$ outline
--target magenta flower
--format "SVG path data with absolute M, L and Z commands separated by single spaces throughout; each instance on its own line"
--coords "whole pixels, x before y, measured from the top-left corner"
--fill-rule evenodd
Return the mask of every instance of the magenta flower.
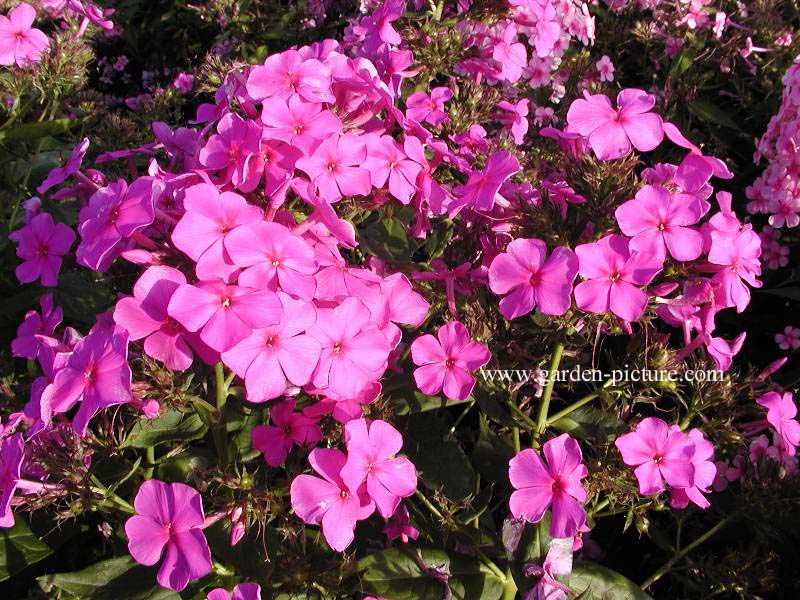
M 15 521 L 11 508 L 11 502 L 20 477 L 21 467 L 24 456 L 24 442 L 22 433 L 16 433 L 0 440 L 0 528 L 14 527 Z
M 208 593 L 206 600 L 261 600 L 261 586 L 255 583 L 240 583 L 235 586 L 232 593 L 222 588 L 215 588 Z
M 191 332 L 200 331 L 200 339 L 215 351 L 224 352 L 250 335 L 253 329 L 271 326 L 280 322 L 282 313 L 281 303 L 274 292 L 227 284 L 220 280 L 215 281 L 201 281 L 194 285 L 186 284 L 179 285 L 174 291 L 168 303 L 167 314 Z
M 586 522 L 586 513 L 581 504 L 586 501 L 587 495 L 581 480 L 588 475 L 588 468 L 583 464 L 581 450 L 574 438 L 565 433 L 543 444 L 542 450 L 546 460 L 542 460 L 537 452 L 531 449 L 525 449 L 509 461 L 509 478 L 515 490 L 510 497 L 510 509 L 513 517 L 535 523 L 541 521 L 547 509 L 551 507 L 552 515 L 550 534 L 556 538 L 574 537 Z
M 489 157 L 483 170 L 470 172 L 466 185 L 457 187 L 453 190 L 457 198 L 448 207 L 450 216 L 454 216 L 461 208 L 466 206 L 481 211 L 489 211 L 493 208 L 500 189 L 504 182 L 520 171 L 520 165 L 516 157 L 504 151 L 500 151 L 493 154 Z
M 391 425 L 381 420 L 376 420 L 369 423 L 362 418 L 349 421 L 345 426 L 345 441 L 348 453 L 346 463 L 341 472 L 342 479 L 350 489 L 358 489 L 364 481 L 369 495 L 375 503 L 380 514 L 387 519 L 394 514 L 402 498 L 412 495 L 417 490 L 417 478 L 416 469 L 408 458 L 394 456 L 401 450 L 403 443 L 402 435 Z
M 251 435 L 252 447 L 263 453 L 265 461 L 271 466 L 276 467 L 281 466 L 285 461 L 294 444 L 310 447 L 318 443 L 322 438 L 322 433 L 318 424 L 319 420 L 294 411 L 296 401 L 292 398 L 288 398 L 270 408 L 270 419 L 273 425 L 259 425 L 253 428 Z
M 17 232 L 16 239 L 18 243 L 16 252 L 18 257 L 22 258 L 23 262 L 17 266 L 15 272 L 20 282 L 27 283 L 40 279 L 43 286 L 53 287 L 57 285 L 59 272 L 62 262 L 62 256 L 67 254 L 76 237 L 72 229 L 61 223 L 54 223 L 49 213 L 41 213 L 36 216 L 26 225 Z
M 493 47 L 492 54 L 492 58 L 500 64 L 500 68 L 503 78 L 510 83 L 514 83 L 519 80 L 527 63 L 527 52 L 525 46 L 517 41 L 517 28 L 512 22 L 506 26 L 501 39 L 496 41 Z
M 797 414 L 797 409 L 791 392 L 787 392 L 781 395 L 775 392 L 769 392 L 758 398 L 757 403 L 767 409 L 767 420 L 774 428 L 780 437 L 783 446 L 786 452 L 793 456 L 796 452 L 796 448 L 800 445 L 800 424 L 795 418 Z
M 578 273 L 578 259 L 572 251 L 564 247 L 557 247 L 548 258 L 546 244 L 539 239 L 518 239 L 511 242 L 504 253 L 498 254 L 491 263 L 488 274 L 490 289 L 498 295 L 508 294 L 499 303 L 500 312 L 509 320 L 528 314 L 537 305 L 542 313 L 552 315 L 563 315 L 570 306 L 571 300 L 572 283 Z
M 704 214 L 700 202 L 685 202 L 683 198 L 674 197 L 663 186 L 645 185 L 636 193 L 635 198 L 624 203 L 616 209 L 615 216 L 620 228 L 625 235 L 632 237 L 629 243 L 629 250 L 665 257 L 667 251 L 677 261 L 689 261 L 697 259 L 703 251 L 703 237 L 700 232 L 687 226 L 696 224 Z
M 278 397 L 286 391 L 288 385 L 302 386 L 308 383 L 317 364 L 321 351 L 319 342 L 313 337 L 304 333 L 316 322 L 316 312 L 313 305 L 301 300 L 295 300 L 279 292 L 278 297 L 282 306 L 282 316 L 277 324 L 257 329 L 222 354 L 222 361 L 245 381 L 247 400 L 251 402 L 262 402 Z
M 368 15 L 362 20 L 361 25 L 367 38 L 365 44 L 367 52 L 372 52 L 378 49 L 382 43 L 398 46 L 402 41 L 399 33 L 392 27 L 391 23 L 399 19 L 402 15 L 405 9 L 405 0 L 385 0 L 378 8 Z
M 447 398 L 454 400 L 465 400 L 470 394 L 476 382 L 471 372 L 485 365 L 492 358 L 487 346 L 471 340 L 467 329 L 461 322 L 452 321 L 439 328 L 436 337 L 429 334 L 418 337 L 411 345 L 412 361 L 419 367 L 414 372 L 414 378 L 420 390 L 427 395 L 434 395 L 442 390 Z
M 50 170 L 45 180 L 36 188 L 38 193 L 42 194 L 49 189 L 64 182 L 69 177 L 79 171 L 81 166 L 82 161 L 88 149 L 90 143 L 88 138 L 84 138 L 72 151 L 70 157 L 64 166 L 55 168 Z
M 750 302 L 750 292 L 746 284 L 759 289 L 763 283 L 756 278 L 762 273 L 759 258 L 761 251 L 761 241 L 758 235 L 749 228 L 734 233 L 718 231 L 711 231 L 711 245 L 707 259 L 716 272 L 712 280 L 717 283 L 717 292 L 715 300 L 720 308 L 735 306 L 738 312 L 742 312 Z
M 155 202 L 164 190 L 164 184 L 152 177 L 139 177 L 128 188 L 124 180 L 120 180 L 96 191 L 91 197 L 88 204 L 80 210 L 78 230 L 81 236 L 81 241 L 76 251 L 76 255 L 79 263 L 91 269 L 102 272 L 106 271 L 112 262 L 124 248 L 122 244 L 135 234 L 154 222 Z
M 640 493 L 646 496 L 658 494 L 665 489 L 665 482 L 672 488 L 691 488 L 694 483 L 695 471 L 692 459 L 695 449 L 693 439 L 678 430 L 672 429 L 661 419 L 649 417 L 641 421 L 633 432 L 618 437 L 615 442 L 625 464 L 636 468 L 634 472 L 638 480 Z
M 263 101 L 261 119 L 265 127 L 263 134 L 266 138 L 281 140 L 299 149 L 305 154 L 311 154 L 320 142 L 330 136 L 342 132 L 342 123 L 335 114 L 318 103 L 304 102 L 299 95 L 294 94 L 287 99 L 278 97 L 267 98 Z
M 366 158 L 366 149 L 363 141 L 351 133 L 327 138 L 312 154 L 297 161 L 296 167 L 308 175 L 318 190 L 321 197 L 329 202 L 334 202 L 343 196 L 368 195 L 372 189 L 369 171 L 362 167 Z
M 398 539 L 404 544 L 409 543 L 410 540 L 416 540 L 419 534 L 418 530 L 409 524 L 409 513 L 404 504 L 399 504 L 395 512 L 389 520 L 383 530 L 389 542 Z
M 186 211 L 172 232 L 172 240 L 175 246 L 197 262 L 196 273 L 200 279 L 213 279 L 217 277 L 226 277 L 236 269 L 225 249 L 224 243 L 229 233 L 237 227 L 262 222 L 263 215 L 258 207 L 248 204 L 242 196 L 232 192 L 220 193 L 215 186 L 203 183 L 186 188 L 183 205 Z
M 423 167 L 420 164 L 410 159 L 396 141 L 389 135 L 371 137 L 367 144 L 367 158 L 363 166 L 370 172 L 372 187 L 381 188 L 388 182 L 388 188 L 391 195 L 405 205 L 409 204 L 413 195 L 417 191 L 416 180 Z
M 324 537 L 334 551 L 343 551 L 353 542 L 356 521 L 367 519 L 374 511 L 375 505 L 368 495 L 364 483 L 355 489 L 349 488 L 340 475 L 347 459 L 344 453 L 336 449 L 315 448 L 309 455 L 309 461 L 314 471 L 323 478 L 302 474 L 292 481 L 290 488 L 291 505 L 298 517 L 308 524 L 321 524 Z
M 197 156 L 200 163 L 209 170 L 224 170 L 220 176 L 221 183 L 231 183 L 244 192 L 249 192 L 255 189 L 260 182 L 263 174 L 258 158 L 261 148 L 262 128 L 253 121 L 245 120 L 233 113 L 227 113 L 220 121 L 217 127 L 218 134 L 210 137 Z
M 313 276 L 318 269 L 313 250 L 303 239 L 291 233 L 288 228 L 278 223 L 258 221 L 235 229 L 225 237 L 225 248 L 233 264 L 245 270 L 238 275 L 239 285 L 262 289 L 278 290 L 278 285 L 284 292 L 308 301 L 313 298 L 317 283 Z
M 47 425 L 51 422 L 53 415 L 68 412 L 80 399 L 80 406 L 72 421 L 72 428 L 79 435 L 83 436 L 90 420 L 99 410 L 131 401 L 131 371 L 127 361 L 128 347 L 128 332 L 121 327 L 113 326 L 96 326 L 87 336 L 77 343 L 65 367 L 56 373 L 53 383 L 43 394 L 41 419 Z
M 346 299 L 334 309 L 318 309 L 318 317 L 315 325 L 307 332 L 319 341 L 322 349 L 319 362 L 313 376 L 313 385 L 327 393 L 345 399 L 355 399 L 370 382 L 377 381 L 386 369 L 388 356 L 392 348 L 370 317 L 370 311 L 360 300 L 351 297 Z
M 186 283 L 186 278 L 181 272 L 171 267 L 163 266 L 152 266 L 147 269 L 136 282 L 133 291 L 133 297 L 123 298 L 118 301 L 114 311 L 114 321 L 129 332 L 131 341 L 144 339 L 144 350 L 147 355 L 161 361 L 170 369 L 179 370 L 186 370 L 192 364 L 192 352 L 187 342 L 188 332 L 176 321 L 168 315 L 167 310 L 171 298 L 177 288 Z
M 158 572 L 157 581 L 163 587 L 182 592 L 189 582 L 203 577 L 211 571 L 211 559 L 210 550 L 202 529 L 205 518 L 200 494 L 194 489 L 182 483 L 167 484 L 157 480 L 148 480 L 141 485 L 134 500 L 136 515 L 128 519 L 125 524 L 129 552 L 135 561 L 146 566 L 155 565 L 163 556 L 164 560 Z
M 632 146 L 643 152 L 653 150 L 663 141 L 663 122 L 660 116 L 649 112 L 655 106 L 655 98 L 640 89 L 630 88 L 620 91 L 617 97 L 618 110 L 613 108 L 607 96 L 600 94 L 591 95 L 584 91 L 585 99 L 576 99 L 567 112 L 568 130 L 588 138 L 589 144 L 599 159 L 608 160 L 619 158 L 629 153 Z
M 11 346 L 13 355 L 27 358 L 31 360 L 36 359 L 43 342 L 41 338 L 51 336 L 63 318 L 63 311 L 61 307 L 55 307 L 52 292 L 40 297 L 41 315 L 36 311 L 28 311 L 16 332 L 17 336 L 12 342 Z
M 708 508 L 710 503 L 703 494 L 709 493 L 717 474 L 717 468 L 714 462 L 714 446 L 699 429 L 693 429 L 687 433 L 694 444 L 694 451 L 691 460 L 694 470 L 693 484 L 686 488 L 673 488 L 670 503 L 673 508 L 686 508 L 690 501 L 702 509 Z M 679 430 L 676 425 L 672 428 Z
M 634 321 L 640 318 L 647 303 L 647 295 L 638 287 L 649 283 L 661 269 L 662 262 L 657 256 L 636 252 L 629 252 L 627 240 L 621 236 L 611 234 L 606 236 L 597 242 L 578 246 L 575 250 L 579 260 L 579 272 L 586 280 L 576 286 L 574 292 L 578 307 L 591 313 L 604 313 L 610 311 L 625 321 Z
M 415 92 L 408 97 L 406 101 L 406 113 L 408 118 L 421 123 L 426 122 L 434 126 L 437 126 L 448 119 L 445 109 L 445 103 L 451 99 L 453 95 L 451 90 L 447 87 L 436 87 L 431 90 L 430 96 L 423 91 Z
M 49 40 L 41 30 L 31 27 L 36 16 L 36 11 L 32 6 L 26 3 L 21 3 L 11 10 L 7 16 L 0 15 L 0 65 L 11 65 L 15 64 L 20 67 L 26 67 L 41 61 L 41 53 L 49 46 Z
M 520 145 L 524 142 L 524 137 L 527 132 L 529 127 L 528 118 L 530 100 L 526 98 L 519 101 L 515 104 L 507 101 L 502 101 L 498 103 L 497 107 L 503 111 L 499 116 L 499 120 L 510 128 L 515 144 Z
M 331 93 L 331 76 L 330 69 L 318 60 L 310 58 L 305 60 L 297 50 L 287 50 L 287 51 L 269 56 L 263 66 L 258 66 L 252 69 L 246 83 L 247 92 L 253 99 L 258 100 L 275 96 L 282 98 L 288 98 L 294 94 L 298 94 L 305 100 L 312 103 L 327 102 L 334 102 L 335 99 Z

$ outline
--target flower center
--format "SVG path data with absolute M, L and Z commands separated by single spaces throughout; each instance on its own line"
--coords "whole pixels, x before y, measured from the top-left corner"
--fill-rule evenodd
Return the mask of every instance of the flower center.
M 335 162 L 331 162 L 327 165 L 327 169 L 329 173 L 333 173 L 336 169 L 336 164 Z
M 445 366 L 448 368 L 453 368 L 455 364 L 455 360 L 453 358 L 449 357 L 447 357 L 445 361 Z
M 663 223 L 659 223 L 656 227 L 657 230 L 662 232 L 666 230 L 666 225 Z
M 333 352 L 338 354 L 339 353 L 342 351 L 342 346 L 341 342 L 337 342 L 333 345 L 333 349 L 332 347 Z
M 230 297 L 223 297 L 221 303 L 222 308 L 227 308 L 231 306 L 232 301 Z
M 609 280 L 613 283 L 619 280 L 621 275 L 620 273 L 616 272 L 609 274 Z

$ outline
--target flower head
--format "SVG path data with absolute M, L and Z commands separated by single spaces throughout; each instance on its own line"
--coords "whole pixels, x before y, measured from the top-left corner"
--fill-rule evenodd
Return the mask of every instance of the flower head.
M 22 3 L 11 10 L 7 16 L 0 15 L 0 65 L 11 65 L 15 64 L 20 67 L 25 67 L 40 62 L 42 52 L 49 47 L 49 39 L 41 30 L 31 27 L 36 16 L 36 11 L 30 4 Z

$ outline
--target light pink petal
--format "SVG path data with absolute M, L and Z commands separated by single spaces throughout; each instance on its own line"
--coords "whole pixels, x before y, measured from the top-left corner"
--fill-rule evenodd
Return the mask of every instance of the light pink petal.
M 586 513 L 582 506 L 573 498 L 565 493 L 558 493 L 553 496 L 552 507 L 552 516 L 550 532 L 554 538 L 567 538 L 575 536 L 580 528 L 584 526 L 586 522 Z
M 125 532 L 128 539 L 128 548 L 131 555 L 136 562 L 146 566 L 151 566 L 157 563 L 160 559 L 165 546 L 169 540 L 169 535 L 167 529 L 147 516 L 135 515 L 127 520 L 125 524 Z
M 523 489 L 519 489 L 511 494 L 509 504 L 511 513 L 517 520 L 521 518 L 532 523 L 538 523 L 543 517 L 546 511 L 553 499 L 552 489 L 549 487 L 527 487 Z

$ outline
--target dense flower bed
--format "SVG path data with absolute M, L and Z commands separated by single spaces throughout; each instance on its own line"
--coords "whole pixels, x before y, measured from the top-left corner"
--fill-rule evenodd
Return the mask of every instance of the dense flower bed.
M 194 17 L 218 22 L 201 36 L 203 59 L 178 53 L 167 67 L 118 51 L 136 45 L 137 2 L 104 8 L 83 1 L 13 3 L 0 22 L 0 50 L 7 122 L 0 130 L 9 165 L 8 263 L 14 321 L 0 427 L 0 519 L 5 547 L 0 572 L 19 595 L 37 586 L 54 597 L 175 598 L 537 598 L 760 597 L 794 590 L 792 518 L 800 502 L 795 358 L 800 335 L 782 303 L 800 300 L 791 256 L 798 216 L 796 11 L 772 2 L 585 2 L 562 0 L 436 3 L 390 0 L 350 7 L 318 2 L 286 13 L 285 26 L 310 40 L 259 38 L 264 8 L 227 1 L 192 7 Z M 616 55 L 609 49 L 622 34 L 633 46 Z M 765 328 L 748 319 L 755 311 L 774 320 Z M 66 550 L 91 547 L 77 562 Z

